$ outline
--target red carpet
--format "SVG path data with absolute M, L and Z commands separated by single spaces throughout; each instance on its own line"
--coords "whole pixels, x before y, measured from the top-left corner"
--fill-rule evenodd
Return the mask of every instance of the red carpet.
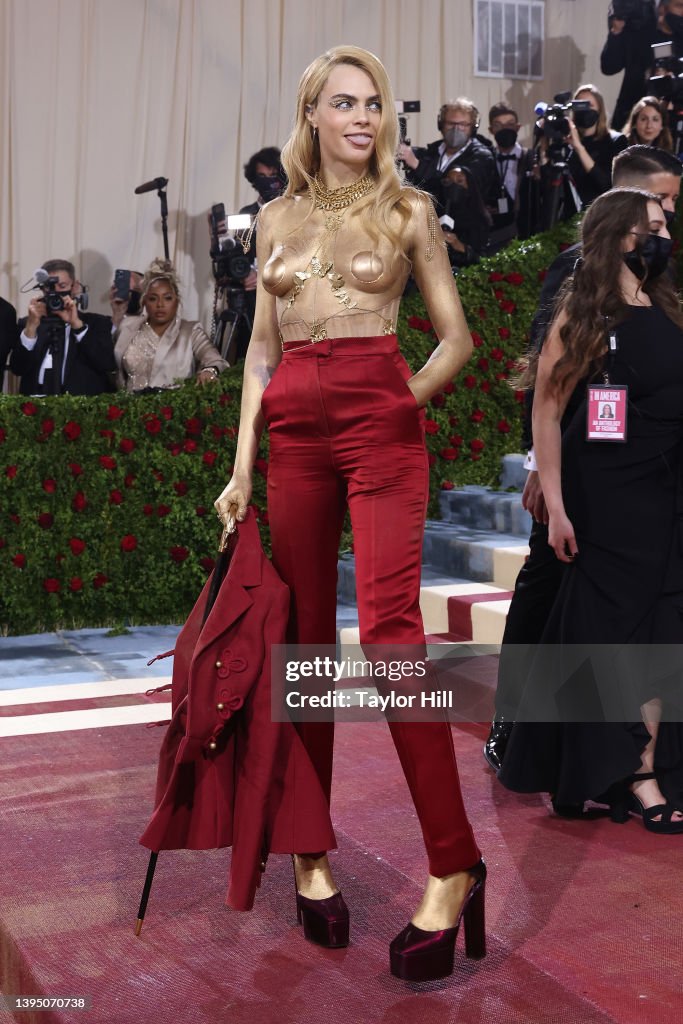
M 673 1024 L 681 1019 L 681 837 L 650 837 L 636 820 L 619 827 L 606 820 L 568 823 L 550 816 L 541 798 L 513 796 L 499 787 L 480 756 L 484 726 L 456 726 L 455 737 L 468 805 L 489 867 L 488 914 L 489 956 L 482 962 L 466 961 L 460 953 L 453 978 L 414 989 L 389 975 L 387 947 L 418 901 L 425 868 L 418 828 L 384 723 L 339 726 L 332 805 L 340 848 L 332 863 L 352 914 L 352 945 L 346 950 L 324 951 L 307 943 L 296 924 L 291 867 L 285 857 L 272 857 L 252 914 L 233 913 L 223 905 L 228 851 L 161 854 L 142 937 L 132 934 L 148 855 L 136 842 L 148 817 L 161 730 L 132 726 L 4 739 L 0 791 L 3 825 L 1 835 L 0 981 L 4 994 L 92 995 L 91 1011 L 21 1012 L 15 1018 L 27 1024 L 83 1020 L 90 1024 L 145 1024 L 168 1020 L 176 1024 L 290 1024 L 330 1022 L 460 1024 L 637 1024 Z

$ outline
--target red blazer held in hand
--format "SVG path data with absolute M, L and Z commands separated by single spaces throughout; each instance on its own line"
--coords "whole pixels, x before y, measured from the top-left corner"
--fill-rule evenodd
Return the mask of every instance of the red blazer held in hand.
M 172 718 L 161 747 L 154 813 L 139 842 L 151 850 L 233 848 L 226 903 L 236 910 L 251 910 L 262 866 L 269 852 L 285 853 L 327 850 L 336 847 L 327 801 L 312 764 L 292 722 L 273 722 L 271 712 L 271 645 L 284 643 L 289 607 L 289 592 L 262 550 L 252 510 L 239 526 L 235 550 L 214 604 L 203 627 L 202 622 L 210 581 L 206 584 L 176 642 L 172 683 Z

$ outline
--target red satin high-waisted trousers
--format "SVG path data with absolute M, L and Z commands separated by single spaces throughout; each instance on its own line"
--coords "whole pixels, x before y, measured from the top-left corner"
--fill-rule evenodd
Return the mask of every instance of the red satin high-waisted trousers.
M 354 540 L 357 596 L 361 644 L 425 645 L 419 602 L 422 541 L 428 494 L 428 464 L 423 431 L 424 416 L 406 383 L 412 373 L 399 352 L 395 335 L 286 343 L 282 360 L 263 396 L 262 409 L 270 430 L 270 461 L 268 479 L 268 508 L 274 565 L 292 592 L 291 643 L 334 644 L 336 640 L 336 593 L 338 547 L 347 505 L 350 511 Z M 445 721 L 388 723 L 423 831 L 431 874 L 438 877 L 473 866 L 480 855 L 463 805 L 450 725 Z M 303 723 L 298 727 L 329 799 L 334 727 L 332 723 Z

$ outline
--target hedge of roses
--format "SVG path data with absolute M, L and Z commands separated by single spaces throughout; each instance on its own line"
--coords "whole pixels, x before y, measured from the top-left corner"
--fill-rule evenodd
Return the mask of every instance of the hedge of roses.
M 125 394 L 28 400 L 14 395 L 0 398 L 0 627 L 4 633 L 25 633 L 60 628 L 183 621 L 212 566 L 220 530 L 212 504 L 229 476 L 234 453 L 241 393 L 241 368 L 224 372 L 219 381 L 199 389 L 193 382 L 164 394 L 135 398 Z M 509 381 L 526 339 L 544 272 L 561 247 L 573 240 L 575 228 L 566 224 L 543 236 L 510 246 L 504 253 L 460 274 L 458 284 L 475 346 L 473 358 L 456 381 L 437 394 L 427 408 L 426 431 L 432 473 L 430 515 L 438 514 L 438 490 L 466 483 L 495 483 L 502 455 L 519 449 L 521 404 Z M 424 363 L 437 344 L 419 293 L 403 300 L 398 330 L 404 355 L 414 370 Z M 254 503 L 266 548 L 268 540 L 265 488 L 268 467 L 266 436 L 254 470 Z

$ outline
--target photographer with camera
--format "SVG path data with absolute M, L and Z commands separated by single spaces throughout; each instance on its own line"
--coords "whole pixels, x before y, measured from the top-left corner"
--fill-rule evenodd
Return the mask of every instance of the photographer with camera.
M 559 94 L 536 127 L 543 133 L 538 149 L 542 169 L 543 193 L 543 229 L 551 228 L 557 219 L 567 219 L 587 206 L 598 196 L 611 189 L 611 168 L 614 157 L 628 145 L 624 135 L 608 128 L 604 99 L 600 91 L 592 84 L 584 84 L 578 88 L 571 103 L 562 103 L 565 94 Z
M 77 285 L 74 265 L 69 260 L 47 260 L 42 266 L 40 289 L 43 296 L 32 299 L 28 308 L 28 316 L 19 321 L 20 335 L 13 348 L 10 359 L 10 370 L 20 378 L 20 392 L 27 395 L 50 395 L 66 393 L 84 395 L 95 395 L 113 390 L 110 376 L 116 370 L 111 333 L 106 328 L 106 318 L 83 313 L 74 295 Z
M 633 106 L 645 93 L 647 76 L 652 63 L 651 45 L 658 40 L 655 0 L 613 0 L 609 7 L 608 18 L 609 32 L 600 57 L 600 68 L 603 75 L 610 76 L 624 72 L 624 76 L 612 119 L 612 126 L 620 128 L 625 124 Z
M 427 147 L 414 149 L 405 143 L 399 145 L 398 154 L 406 169 L 406 178 L 412 184 L 432 194 L 440 213 L 445 201 L 441 182 L 452 165 L 468 169 L 476 182 L 480 195 L 486 203 L 496 204 L 500 185 L 496 164 L 491 148 L 480 141 L 477 135 L 480 119 L 478 110 L 472 101 L 463 96 L 442 105 L 438 115 L 437 124 L 443 138 L 430 143 Z

